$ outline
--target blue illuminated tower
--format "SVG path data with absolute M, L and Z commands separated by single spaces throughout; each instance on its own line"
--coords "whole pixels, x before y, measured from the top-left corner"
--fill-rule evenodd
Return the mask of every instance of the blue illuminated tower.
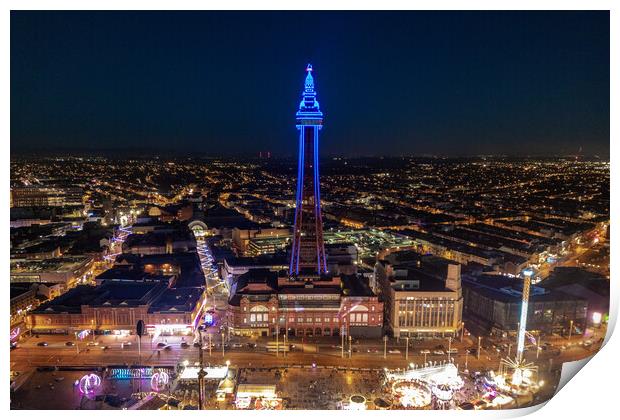
M 321 210 L 319 172 L 319 133 L 323 124 L 323 115 L 317 102 L 311 63 L 308 63 L 304 89 L 298 111 L 296 115 L 296 126 L 299 131 L 299 155 L 296 198 L 295 220 L 289 274 L 294 277 L 300 275 L 320 275 L 327 272 L 327 268 L 323 236 Z

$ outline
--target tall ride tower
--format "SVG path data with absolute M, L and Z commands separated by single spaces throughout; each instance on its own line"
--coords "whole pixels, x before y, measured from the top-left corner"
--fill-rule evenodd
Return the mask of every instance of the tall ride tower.
M 318 104 L 312 73 L 312 65 L 308 63 L 304 89 L 298 111 L 296 115 L 296 126 L 299 131 L 299 155 L 295 218 L 289 275 L 293 277 L 300 275 L 320 275 L 327 272 L 327 268 L 323 237 L 320 195 L 318 147 L 319 147 L 319 133 L 323 124 L 323 116 Z

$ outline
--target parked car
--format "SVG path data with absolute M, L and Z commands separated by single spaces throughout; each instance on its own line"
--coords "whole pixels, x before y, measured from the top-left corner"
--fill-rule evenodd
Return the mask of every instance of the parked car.
M 430 350 L 424 349 L 425 350 L 420 350 L 420 354 L 430 354 L 431 352 Z
M 163 342 L 159 342 L 157 345 L 158 348 L 163 348 L 167 346 L 167 344 Z
M 182 342 L 181 345 L 182 348 L 188 348 L 190 347 L 188 343 L 184 342 Z
M 393 354 L 400 354 L 401 352 L 400 350 L 396 349 L 395 349 L 388 350 L 388 353 Z
M 41 342 L 37 343 L 37 346 L 41 346 L 44 347 L 48 346 L 48 343 L 46 342 Z
M 64 344 L 67 346 L 75 346 L 75 344 L 73 342 L 69 341 Z
M 446 353 L 442 350 L 434 350 L 433 353 L 435 355 L 443 355 Z

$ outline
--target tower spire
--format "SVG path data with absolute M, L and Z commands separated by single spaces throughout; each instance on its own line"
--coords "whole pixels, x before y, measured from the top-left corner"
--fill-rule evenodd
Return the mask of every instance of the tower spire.
M 308 64 L 306 68 L 307 73 L 304 86 L 304 90 L 302 93 L 302 99 L 300 103 L 299 107 L 298 118 L 300 113 L 320 113 L 320 109 L 318 101 L 316 99 L 316 93 L 315 88 L 314 79 L 312 75 L 313 69 L 312 64 Z

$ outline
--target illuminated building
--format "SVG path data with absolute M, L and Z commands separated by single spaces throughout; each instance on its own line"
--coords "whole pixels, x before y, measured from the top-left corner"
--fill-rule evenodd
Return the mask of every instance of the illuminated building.
M 79 206 L 83 205 L 82 201 L 83 195 L 82 189 L 78 187 L 61 187 L 41 185 L 42 186 L 35 186 L 15 187 L 11 189 L 11 207 L 44 207 L 67 206 Z
M 435 256 L 424 256 L 410 252 L 397 252 L 375 263 L 375 281 L 385 306 L 386 327 L 390 329 L 395 337 L 456 336 L 462 327 L 462 314 L 463 304 L 460 265 Z
M 278 272 L 267 269 L 252 269 L 237 278 L 232 287 L 228 310 L 228 318 L 232 333 L 236 335 L 283 336 L 309 337 L 350 335 L 354 337 L 380 337 L 383 323 L 383 304 L 371 290 L 367 283 L 357 275 L 347 276 L 324 276 L 305 283 L 289 278 L 284 271 Z
M 30 313 L 29 322 L 35 332 L 63 333 L 67 334 L 89 329 L 94 330 L 98 333 L 106 333 L 127 334 L 134 330 L 138 320 L 144 320 L 148 332 L 153 333 L 189 334 L 194 330 L 201 313 L 206 297 L 203 288 L 193 287 L 168 288 L 167 282 L 124 282 L 107 280 L 98 286 L 80 285 L 53 300 L 43 304 Z
M 523 283 L 522 279 L 513 277 L 488 274 L 474 275 L 463 275 L 464 314 L 467 330 L 476 335 L 513 336 L 517 334 L 522 310 L 522 293 Z M 586 324 L 586 316 L 589 305 L 588 299 L 551 288 L 547 288 L 544 282 L 530 287 L 527 309 L 527 331 L 532 332 L 539 332 L 543 334 L 562 334 L 567 328 L 571 319 L 576 329 L 572 332 L 584 331 Z
M 289 272 L 291 276 L 296 277 L 301 274 L 320 275 L 327 272 L 327 264 L 323 240 L 319 175 L 319 133 L 323 124 L 323 116 L 318 104 L 312 72 L 312 66 L 308 64 L 304 90 L 297 114 L 297 128 L 299 132 L 299 155 L 296 198 L 295 220 Z
M 286 336 L 329 336 L 380 337 L 383 323 L 383 304 L 370 288 L 366 279 L 358 275 L 328 274 L 321 215 L 318 157 L 319 131 L 322 126 L 322 114 L 317 103 L 311 64 L 308 65 L 304 91 L 297 115 L 297 127 L 299 131 L 299 156 L 295 219 L 290 262 L 287 273 L 278 270 L 273 261 L 259 264 L 260 259 L 250 259 L 246 265 L 226 263 L 226 272 L 231 274 L 228 319 L 230 332 L 241 335 Z M 357 247 L 345 245 L 335 245 L 335 266 L 354 266 L 357 259 Z M 357 271 L 353 267 L 349 272 Z

